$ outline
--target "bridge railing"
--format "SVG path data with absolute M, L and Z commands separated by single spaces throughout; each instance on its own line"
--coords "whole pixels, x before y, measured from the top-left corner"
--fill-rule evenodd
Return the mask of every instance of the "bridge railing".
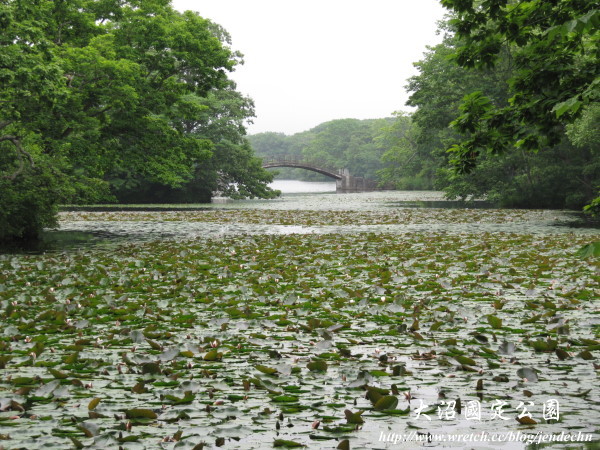
M 308 161 L 300 157 L 294 156 L 283 156 L 276 158 L 263 158 L 263 164 L 280 164 L 284 165 L 287 164 L 307 166 L 327 171 L 333 173 L 339 174 L 343 174 L 343 169 L 330 167 L 328 164 L 322 161 L 314 160 Z

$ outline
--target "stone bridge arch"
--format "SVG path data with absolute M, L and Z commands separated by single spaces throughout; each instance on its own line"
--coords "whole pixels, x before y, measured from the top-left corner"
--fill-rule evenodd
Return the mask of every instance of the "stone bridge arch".
M 299 168 L 315 172 L 340 181 L 343 177 L 343 170 L 337 170 L 329 168 L 326 168 L 319 164 L 310 163 L 295 159 L 281 158 L 283 159 L 272 159 L 263 161 L 262 168 L 271 168 L 284 167 Z
M 287 158 L 272 159 L 264 160 L 262 166 L 264 168 L 290 167 L 295 168 L 300 168 L 322 174 L 336 180 L 336 193 L 362 192 L 378 190 L 377 182 L 360 177 L 351 176 L 348 169 L 333 169 L 325 167 L 320 164 L 307 162 L 300 159 L 285 157 Z

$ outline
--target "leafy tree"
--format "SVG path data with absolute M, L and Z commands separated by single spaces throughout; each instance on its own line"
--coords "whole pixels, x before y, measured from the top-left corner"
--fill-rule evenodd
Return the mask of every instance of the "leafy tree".
M 188 122 L 186 126 L 193 126 L 191 133 L 195 138 L 208 140 L 214 144 L 214 148 L 212 156 L 204 167 L 204 171 L 212 174 L 212 183 L 207 184 L 214 190 L 233 198 L 258 197 L 267 198 L 274 197 L 277 193 L 267 188 L 267 184 L 272 181 L 272 174 L 262 169 L 262 159 L 256 157 L 246 136 L 245 122 L 248 117 L 254 116 L 254 106 L 252 101 L 235 91 L 233 82 L 229 89 L 213 90 L 206 97 L 199 99 L 205 113 L 197 115 L 193 123 Z M 203 185 L 207 185 L 206 181 L 211 175 L 202 177 L 198 171 L 193 183 Z
M 477 164 L 468 171 L 450 169 L 449 160 L 455 157 L 445 151 L 454 142 L 469 138 L 462 135 L 457 128 L 448 126 L 463 119 L 460 113 L 472 107 L 471 112 L 477 107 L 477 102 L 483 100 L 489 109 L 500 109 L 510 106 L 510 82 L 516 70 L 512 53 L 508 47 L 503 48 L 498 55 L 494 65 L 473 70 L 459 66 L 452 60 L 464 42 L 447 23 L 441 23 L 441 30 L 445 32 L 444 41 L 427 52 L 424 59 L 415 64 L 421 73 L 410 79 L 407 87 L 412 93 L 408 104 L 419 107 L 412 117 L 419 130 L 416 143 L 421 152 L 418 157 L 422 164 L 435 174 L 435 186 L 444 190 L 449 198 L 487 198 L 503 206 L 536 207 L 580 207 L 594 195 L 593 187 L 600 179 L 600 173 L 594 151 L 588 146 L 576 146 L 567 139 L 563 130 L 559 143 L 545 148 L 543 152 L 528 152 L 521 146 L 510 152 L 499 151 L 494 154 L 483 152 L 477 158 Z M 590 130 L 582 124 L 580 135 Z
M 395 120 L 389 125 L 383 128 L 379 140 L 379 145 L 388 150 L 381 156 L 381 161 L 384 167 L 378 172 L 381 185 L 388 185 L 400 190 L 429 190 L 434 188 L 435 177 L 439 162 L 435 156 L 436 153 L 428 143 L 422 141 L 428 141 L 432 134 L 430 129 L 429 134 L 423 133 L 411 115 L 403 112 L 397 112 L 395 116 Z
M 264 132 L 248 136 L 253 148 L 258 156 L 269 159 L 283 158 L 283 157 L 299 153 L 299 152 L 290 150 L 290 145 L 291 137 L 287 136 L 283 133 L 273 132 Z
M 223 91 L 222 103 L 235 94 L 227 75 L 241 60 L 240 55 L 230 49 L 225 30 L 192 12 L 178 13 L 167 0 L 134 0 L 118 2 L 111 0 L 37 0 L 31 2 L 4 0 L 0 4 L 0 45 L 0 175 L 4 189 L 0 201 L 4 225 L 1 239 L 34 237 L 43 227 L 55 224 L 55 206 L 58 201 L 95 201 L 109 198 L 109 185 L 120 191 L 148 184 L 177 188 L 197 178 L 199 167 L 210 167 L 208 179 L 222 169 L 216 153 L 223 152 L 224 136 L 217 141 L 186 130 L 186 125 L 207 108 L 217 115 L 216 109 L 205 105 L 190 106 L 190 99 L 196 97 L 209 102 L 216 92 Z M 250 188 L 241 189 L 244 193 L 271 195 L 266 186 L 269 176 L 253 163 L 251 170 L 236 168 L 239 180 L 243 173 Z M 239 158 L 230 161 L 242 164 L 252 159 L 247 144 L 237 141 Z M 36 217 L 25 220 L 23 214 L 26 199 L 36 199 L 36 207 L 27 210 Z M 233 173 L 233 167 L 222 171 Z
M 253 101 L 236 91 L 234 83 L 226 89 L 214 89 L 203 97 L 191 94 L 182 97 L 176 106 L 178 116 L 183 118 L 179 124 L 185 134 L 197 140 L 211 143 L 211 155 L 200 164 L 196 164 L 192 179 L 181 186 L 175 187 L 148 181 L 144 178 L 136 187 L 126 186 L 117 192 L 119 199 L 129 202 L 157 202 L 161 203 L 180 202 L 209 202 L 213 191 L 234 198 L 258 197 L 267 198 L 275 196 L 276 192 L 268 188 L 267 184 L 272 180 L 272 174 L 262 169 L 262 160 L 255 156 L 246 137 L 245 121 L 254 114 Z
M 486 193 L 490 185 L 487 177 L 468 180 L 454 174 L 446 169 L 449 160 L 446 149 L 450 142 L 461 137 L 457 132 L 449 128 L 450 123 L 457 118 L 457 112 L 463 98 L 470 90 L 483 90 L 498 103 L 506 103 L 507 95 L 505 86 L 507 75 L 510 71 L 509 65 L 505 63 L 495 68 L 478 71 L 468 71 L 452 62 L 450 58 L 455 51 L 457 39 L 449 28 L 447 22 L 440 22 L 440 32 L 444 32 L 444 39 L 442 43 L 428 49 L 423 59 L 414 64 L 420 73 L 410 78 L 406 87 L 411 94 L 406 105 L 418 107 L 411 117 L 413 126 L 410 130 L 411 139 L 399 136 L 397 143 L 406 155 L 396 162 L 401 167 L 391 168 L 406 179 L 429 180 L 427 186 L 446 190 L 450 197 L 467 197 L 479 196 Z
M 527 1 L 499 0 L 488 1 L 442 0 L 442 4 L 455 12 L 456 16 L 450 23 L 461 41 L 452 58 L 461 66 L 467 68 L 488 68 L 496 66 L 505 51 L 513 65 L 507 84 L 510 96 L 506 105 L 496 104 L 491 98 L 480 91 L 472 91 L 465 99 L 461 107 L 461 114 L 451 125 L 466 138 L 451 147 L 452 162 L 458 172 L 465 173 L 472 171 L 483 153 L 499 154 L 511 147 L 532 151 L 545 150 L 562 142 L 566 125 L 573 123 L 589 105 L 597 104 L 600 79 L 598 71 L 598 38 L 600 31 L 600 10 L 598 1 L 578 0 L 537 0 Z

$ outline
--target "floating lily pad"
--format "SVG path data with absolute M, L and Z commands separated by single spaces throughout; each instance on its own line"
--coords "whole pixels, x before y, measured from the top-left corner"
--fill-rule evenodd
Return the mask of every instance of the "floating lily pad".
M 454 359 L 461 364 L 466 365 L 472 366 L 476 366 L 477 364 L 474 360 L 468 357 L 461 355 L 456 355 L 458 356 L 454 356 Z
M 273 442 L 273 447 L 294 448 L 304 447 L 304 445 L 296 442 L 295 441 L 280 439 L 275 439 L 274 444 Z
M 502 321 L 501 319 L 497 317 L 492 315 L 488 315 L 487 318 L 488 322 L 492 327 L 494 329 L 498 329 L 502 328 Z
M 361 417 L 364 411 L 353 412 L 349 410 L 345 410 L 344 412 L 348 424 L 363 424 L 365 420 Z
M 273 375 L 277 373 L 278 372 L 276 368 L 269 367 L 262 365 L 255 365 L 255 368 L 259 371 L 268 375 Z
M 157 414 L 153 411 L 149 409 L 139 408 L 134 408 L 125 411 L 125 414 L 128 419 L 151 419 L 153 420 L 158 418 Z
M 538 376 L 535 370 L 531 368 L 524 367 L 517 370 L 517 374 L 520 378 L 524 378 L 531 382 L 537 382 L 538 380 Z
M 374 405 L 374 409 L 378 411 L 388 410 L 392 410 L 395 409 L 398 404 L 398 398 L 394 396 L 390 395 L 388 395 L 380 398 Z
M 323 372 L 327 371 L 328 366 L 326 362 L 326 361 L 319 359 L 315 359 L 307 364 L 307 368 L 311 371 L 316 372 Z

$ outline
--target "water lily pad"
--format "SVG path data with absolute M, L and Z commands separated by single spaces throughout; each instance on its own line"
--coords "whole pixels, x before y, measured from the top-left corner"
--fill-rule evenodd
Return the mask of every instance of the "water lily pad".
M 568 352 L 560 348 L 555 349 L 555 353 L 559 359 L 560 360 L 562 361 L 566 359 L 570 358 L 570 356 Z
M 326 362 L 326 361 L 319 359 L 315 359 L 307 364 L 307 368 L 311 371 L 316 372 L 323 372 L 327 371 L 328 366 Z
M 492 327 L 494 329 L 498 329 L 502 328 L 502 321 L 501 319 L 497 317 L 492 315 L 488 315 L 487 318 L 488 322 Z
M 345 439 L 341 441 L 340 442 L 336 448 L 338 450 L 350 450 L 350 443 L 348 439 Z
M 289 403 L 298 402 L 299 398 L 297 396 L 289 395 L 277 395 L 279 396 L 275 396 L 271 399 L 275 402 L 282 403 Z
M 157 414 L 153 411 L 149 409 L 139 408 L 135 408 L 131 409 L 125 410 L 125 414 L 128 419 L 156 419 L 158 418 Z
M 147 363 L 143 363 L 142 366 L 142 373 L 147 374 L 158 374 L 162 373 L 161 366 L 157 363 L 149 362 Z
M 537 382 L 538 380 L 538 376 L 535 370 L 531 368 L 525 367 L 517 369 L 517 374 L 520 378 L 524 378 L 531 382 Z
M 65 379 L 69 377 L 68 373 L 63 372 L 53 368 L 48 368 L 48 371 L 57 379 Z
M 395 409 L 398 404 L 398 398 L 392 395 L 388 395 L 380 398 L 374 405 L 374 409 L 378 411 L 391 410 Z
M 478 365 L 477 364 L 474 360 L 466 356 L 460 355 L 454 356 L 454 358 L 457 362 L 458 362 L 463 365 L 474 366 Z
M 216 361 L 221 359 L 222 355 L 217 349 L 212 349 L 206 353 L 203 358 L 206 361 Z
M 530 343 L 534 350 L 538 352 L 546 352 L 555 351 L 556 348 L 558 344 L 558 342 L 554 340 L 547 340 L 545 341 L 541 340 L 537 340 Z
M 275 439 L 273 445 L 273 447 L 294 448 L 304 447 L 304 445 L 296 442 L 295 441 L 280 439 Z
M 101 398 L 96 397 L 89 402 L 88 406 L 88 410 L 91 411 L 92 411 L 97 407 L 101 400 Z
M 277 369 L 275 368 L 269 367 L 262 365 L 255 365 L 255 368 L 259 371 L 268 375 L 273 375 L 277 373 Z
M 517 417 L 516 419 L 520 424 L 525 425 L 535 425 L 538 423 L 534 419 L 528 416 L 524 416 L 522 417 Z
M 361 417 L 364 411 L 352 412 L 352 411 L 348 409 L 344 411 L 345 416 L 348 424 L 363 424 L 365 420 Z

